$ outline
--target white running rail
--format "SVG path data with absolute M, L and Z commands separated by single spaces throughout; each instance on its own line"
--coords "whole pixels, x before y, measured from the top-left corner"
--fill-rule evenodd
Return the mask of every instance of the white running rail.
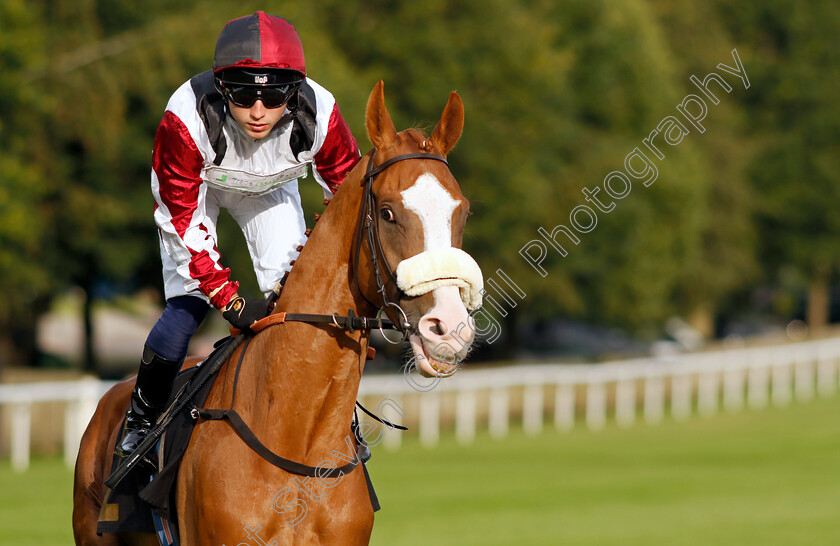
M 443 425 L 454 425 L 455 438 L 462 443 L 471 443 L 484 422 L 493 438 L 506 437 L 514 417 L 519 417 L 525 434 L 539 434 L 550 416 L 556 430 L 570 430 L 579 419 L 591 430 L 603 429 L 611 419 L 622 428 L 641 420 L 654 425 L 669 416 L 679 422 L 695 413 L 707 417 L 722 409 L 728 412 L 791 404 L 794 400 L 807 401 L 818 395 L 829 397 L 838 392 L 840 377 L 840 337 L 775 346 L 717 351 L 590 364 L 538 364 L 471 370 L 468 365 L 451 378 L 436 380 L 398 374 L 363 376 L 358 397 L 371 409 L 379 407 L 383 417 L 400 422 L 407 421 L 425 446 L 438 443 Z M 17 471 L 25 471 L 29 466 L 32 404 L 64 401 L 64 460 L 69 467 L 74 466 L 81 436 L 103 393 L 115 383 L 86 379 L 81 381 L 0 385 L 0 406 L 11 407 L 11 466 Z M 399 431 L 385 430 L 382 438 L 387 448 L 398 448 L 402 437 Z M 408 407 L 414 415 L 398 415 Z

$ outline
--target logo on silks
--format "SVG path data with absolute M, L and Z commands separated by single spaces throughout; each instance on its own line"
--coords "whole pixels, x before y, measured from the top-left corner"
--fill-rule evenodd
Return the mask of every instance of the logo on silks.
M 281 171 L 267 174 L 261 174 L 246 173 L 235 169 L 213 166 L 207 169 L 204 175 L 204 180 L 211 185 L 227 191 L 239 192 L 255 196 L 267 193 L 286 183 L 294 181 L 301 177 L 306 176 L 308 164 L 296 165 Z
M 265 76 L 255 75 L 254 80 L 255 78 L 255 83 L 259 84 L 263 84 L 268 82 L 268 76 Z

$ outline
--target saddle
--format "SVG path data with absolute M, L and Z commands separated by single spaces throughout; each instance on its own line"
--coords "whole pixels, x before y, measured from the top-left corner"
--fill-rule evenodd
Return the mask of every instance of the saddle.
M 97 534 L 110 533 L 157 533 L 162 545 L 178 544 L 177 513 L 175 509 L 175 487 L 181 460 L 188 447 L 193 430 L 199 421 L 197 417 L 204 419 L 230 419 L 232 413 L 236 422 L 238 415 L 232 410 L 205 410 L 204 404 L 218 375 L 219 366 L 212 365 L 220 358 L 226 358 L 229 353 L 226 349 L 234 340 L 233 336 L 219 341 L 210 355 L 195 367 L 182 370 L 176 378 L 172 395 L 167 404 L 168 410 L 159 418 L 159 422 L 180 405 L 180 401 L 198 385 L 203 385 L 192 397 L 189 411 L 184 410 L 172 416 L 156 447 L 158 470 L 154 473 L 139 464 L 112 489 L 106 489 L 97 527 Z M 351 427 L 358 445 L 357 459 L 363 469 L 373 510 L 377 511 L 380 507 L 365 464 L 370 457 L 370 452 L 358 428 L 358 419 L 354 419 Z M 285 461 L 269 451 L 251 434 L 254 441 L 242 434 L 241 425 L 250 433 L 247 425 L 231 424 L 247 444 L 266 460 L 282 468 L 272 457 Z M 114 454 L 111 466 L 112 474 L 123 460 Z M 293 472 L 304 473 L 309 466 L 292 467 Z

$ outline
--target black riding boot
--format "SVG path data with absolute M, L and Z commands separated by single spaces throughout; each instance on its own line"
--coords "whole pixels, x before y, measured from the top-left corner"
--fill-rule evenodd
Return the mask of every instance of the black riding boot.
M 135 386 L 131 398 L 131 403 L 126 415 L 125 424 L 120 440 L 116 447 L 116 454 L 121 457 L 126 457 L 132 453 L 148 434 L 166 404 L 171 392 L 174 379 L 180 368 L 181 362 L 170 361 L 159 356 L 145 346 Z

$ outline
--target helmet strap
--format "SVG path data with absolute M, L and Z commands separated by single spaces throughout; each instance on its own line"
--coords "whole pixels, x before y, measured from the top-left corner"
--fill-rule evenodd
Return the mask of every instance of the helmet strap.
M 276 127 L 282 127 L 295 119 L 295 111 L 287 111 L 280 119 L 276 125 Z
M 301 90 L 297 89 L 287 103 L 286 106 L 286 111 L 277 123 L 277 127 L 282 127 L 291 122 L 296 118 L 297 112 L 297 107 L 298 95 Z

